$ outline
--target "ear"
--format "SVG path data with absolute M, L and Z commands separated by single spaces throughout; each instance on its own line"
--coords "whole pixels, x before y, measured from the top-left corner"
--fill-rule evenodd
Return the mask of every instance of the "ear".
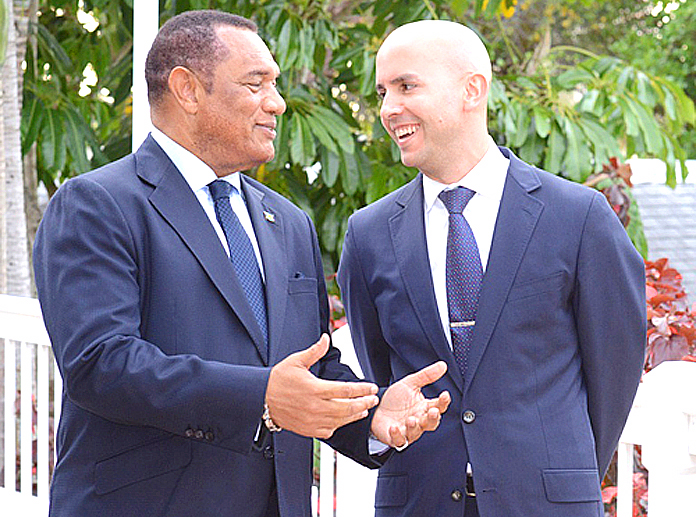
M 489 83 L 483 74 L 474 73 L 467 78 L 464 87 L 463 96 L 464 106 L 467 111 L 472 110 L 483 104 L 487 103 L 487 99 L 489 90 Z
M 188 69 L 181 66 L 176 66 L 170 73 L 168 80 L 169 91 L 178 105 L 188 114 L 193 114 L 197 113 L 203 92 L 203 86 L 195 75 Z

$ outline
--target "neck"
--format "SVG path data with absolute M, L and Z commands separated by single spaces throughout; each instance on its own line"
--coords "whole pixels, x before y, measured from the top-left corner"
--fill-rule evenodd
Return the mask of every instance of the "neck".
M 483 158 L 487 152 L 491 144 L 491 140 L 489 135 L 486 133 L 476 140 L 473 136 L 466 139 L 466 148 L 451 161 L 449 161 L 445 170 L 435 172 L 423 170 L 421 172 L 432 179 L 440 183 L 447 184 L 453 184 L 458 182 L 464 178 Z

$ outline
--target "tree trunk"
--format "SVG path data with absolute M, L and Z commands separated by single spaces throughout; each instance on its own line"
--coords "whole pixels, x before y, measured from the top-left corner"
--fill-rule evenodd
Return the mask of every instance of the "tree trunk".
M 22 170 L 22 163 L 20 133 L 20 108 L 18 82 L 18 77 L 21 70 L 17 64 L 17 35 L 13 10 L 9 5 L 7 10 L 8 20 L 7 50 L 2 68 L 2 121 L 4 160 L 0 166 L 4 166 L 5 212 L 5 244 L 4 248 L 5 266 L 5 293 L 26 296 L 31 294 L 30 285 L 29 262 L 27 244 L 27 234 L 24 199 L 24 180 Z
M 37 194 L 38 179 L 36 161 L 36 145 L 33 145 L 24 157 L 23 166 L 24 200 L 27 240 L 27 253 L 30 283 L 29 292 L 31 296 L 36 296 L 36 290 L 33 273 L 32 261 L 32 252 L 34 240 L 42 214 L 39 206 Z M 21 118 L 23 95 L 24 72 L 22 64 L 25 60 L 27 51 L 31 48 L 34 53 L 33 61 L 36 67 L 36 29 L 38 22 L 38 0 L 14 0 L 14 7 L 15 23 L 17 31 L 17 51 L 18 109 Z M 32 46 L 28 45 L 31 40 Z

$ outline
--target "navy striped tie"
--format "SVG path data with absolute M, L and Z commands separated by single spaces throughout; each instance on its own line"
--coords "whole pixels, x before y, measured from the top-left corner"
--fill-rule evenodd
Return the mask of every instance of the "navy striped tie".
M 478 247 L 472 231 L 462 212 L 476 192 L 462 187 L 450 190 L 444 190 L 438 195 L 449 212 L 449 226 L 446 257 L 446 287 L 453 352 L 464 378 L 466 378 L 469 351 L 473 339 L 483 272 Z
M 208 185 L 214 204 L 216 216 L 224 232 L 230 251 L 230 257 L 239 281 L 245 292 L 253 313 L 258 323 L 264 337 L 264 344 L 268 347 L 268 337 L 266 307 L 265 293 L 259 265 L 250 239 L 230 204 L 230 196 L 235 187 L 223 180 L 216 180 Z

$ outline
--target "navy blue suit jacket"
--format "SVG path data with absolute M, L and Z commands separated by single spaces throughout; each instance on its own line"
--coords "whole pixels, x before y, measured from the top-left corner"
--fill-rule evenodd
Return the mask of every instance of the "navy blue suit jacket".
M 637 388 L 644 359 L 646 325 L 644 264 L 602 194 L 531 167 L 502 148 L 510 163 L 483 283 L 467 378 L 463 380 L 440 324 L 425 241 L 422 177 L 353 215 L 349 223 L 338 276 L 358 357 L 367 376 L 384 385 L 439 359 L 448 361 L 447 375 L 424 391 L 429 397 L 446 388 L 454 398 L 438 430 L 393 456 L 379 472 L 376 498 L 377 516 L 462 516 L 463 503 L 450 496 L 456 490 L 464 491 L 467 462 L 472 464 L 480 516 L 485 517 L 598 517 L 603 515 L 599 481 L 609 463 Z
M 243 189 L 264 262 L 269 327 L 270 359 L 264 360 L 261 333 L 228 258 L 208 218 L 181 174 L 150 136 L 135 154 L 64 183 L 50 202 L 37 235 L 34 258 L 38 295 L 64 385 L 62 414 L 57 437 L 58 458 L 51 489 L 51 516 L 263 516 L 273 487 L 277 486 L 281 516 L 309 516 L 313 441 L 285 431 L 274 435 L 261 452 L 252 447 L 262 411 L 270 366 L 317 341 L 328 325 L 327 296 L 315 231 L 308 216 L 278 194 L 243 175 Z M 364 420 L 336 432 L 330 443 L 359 461 L 374 467 L 367 450 L 368 420 Z M 355 381 L 352 371 L 338 362 L 340 353 L 333 347 L 313 371 L 321 377 Z

